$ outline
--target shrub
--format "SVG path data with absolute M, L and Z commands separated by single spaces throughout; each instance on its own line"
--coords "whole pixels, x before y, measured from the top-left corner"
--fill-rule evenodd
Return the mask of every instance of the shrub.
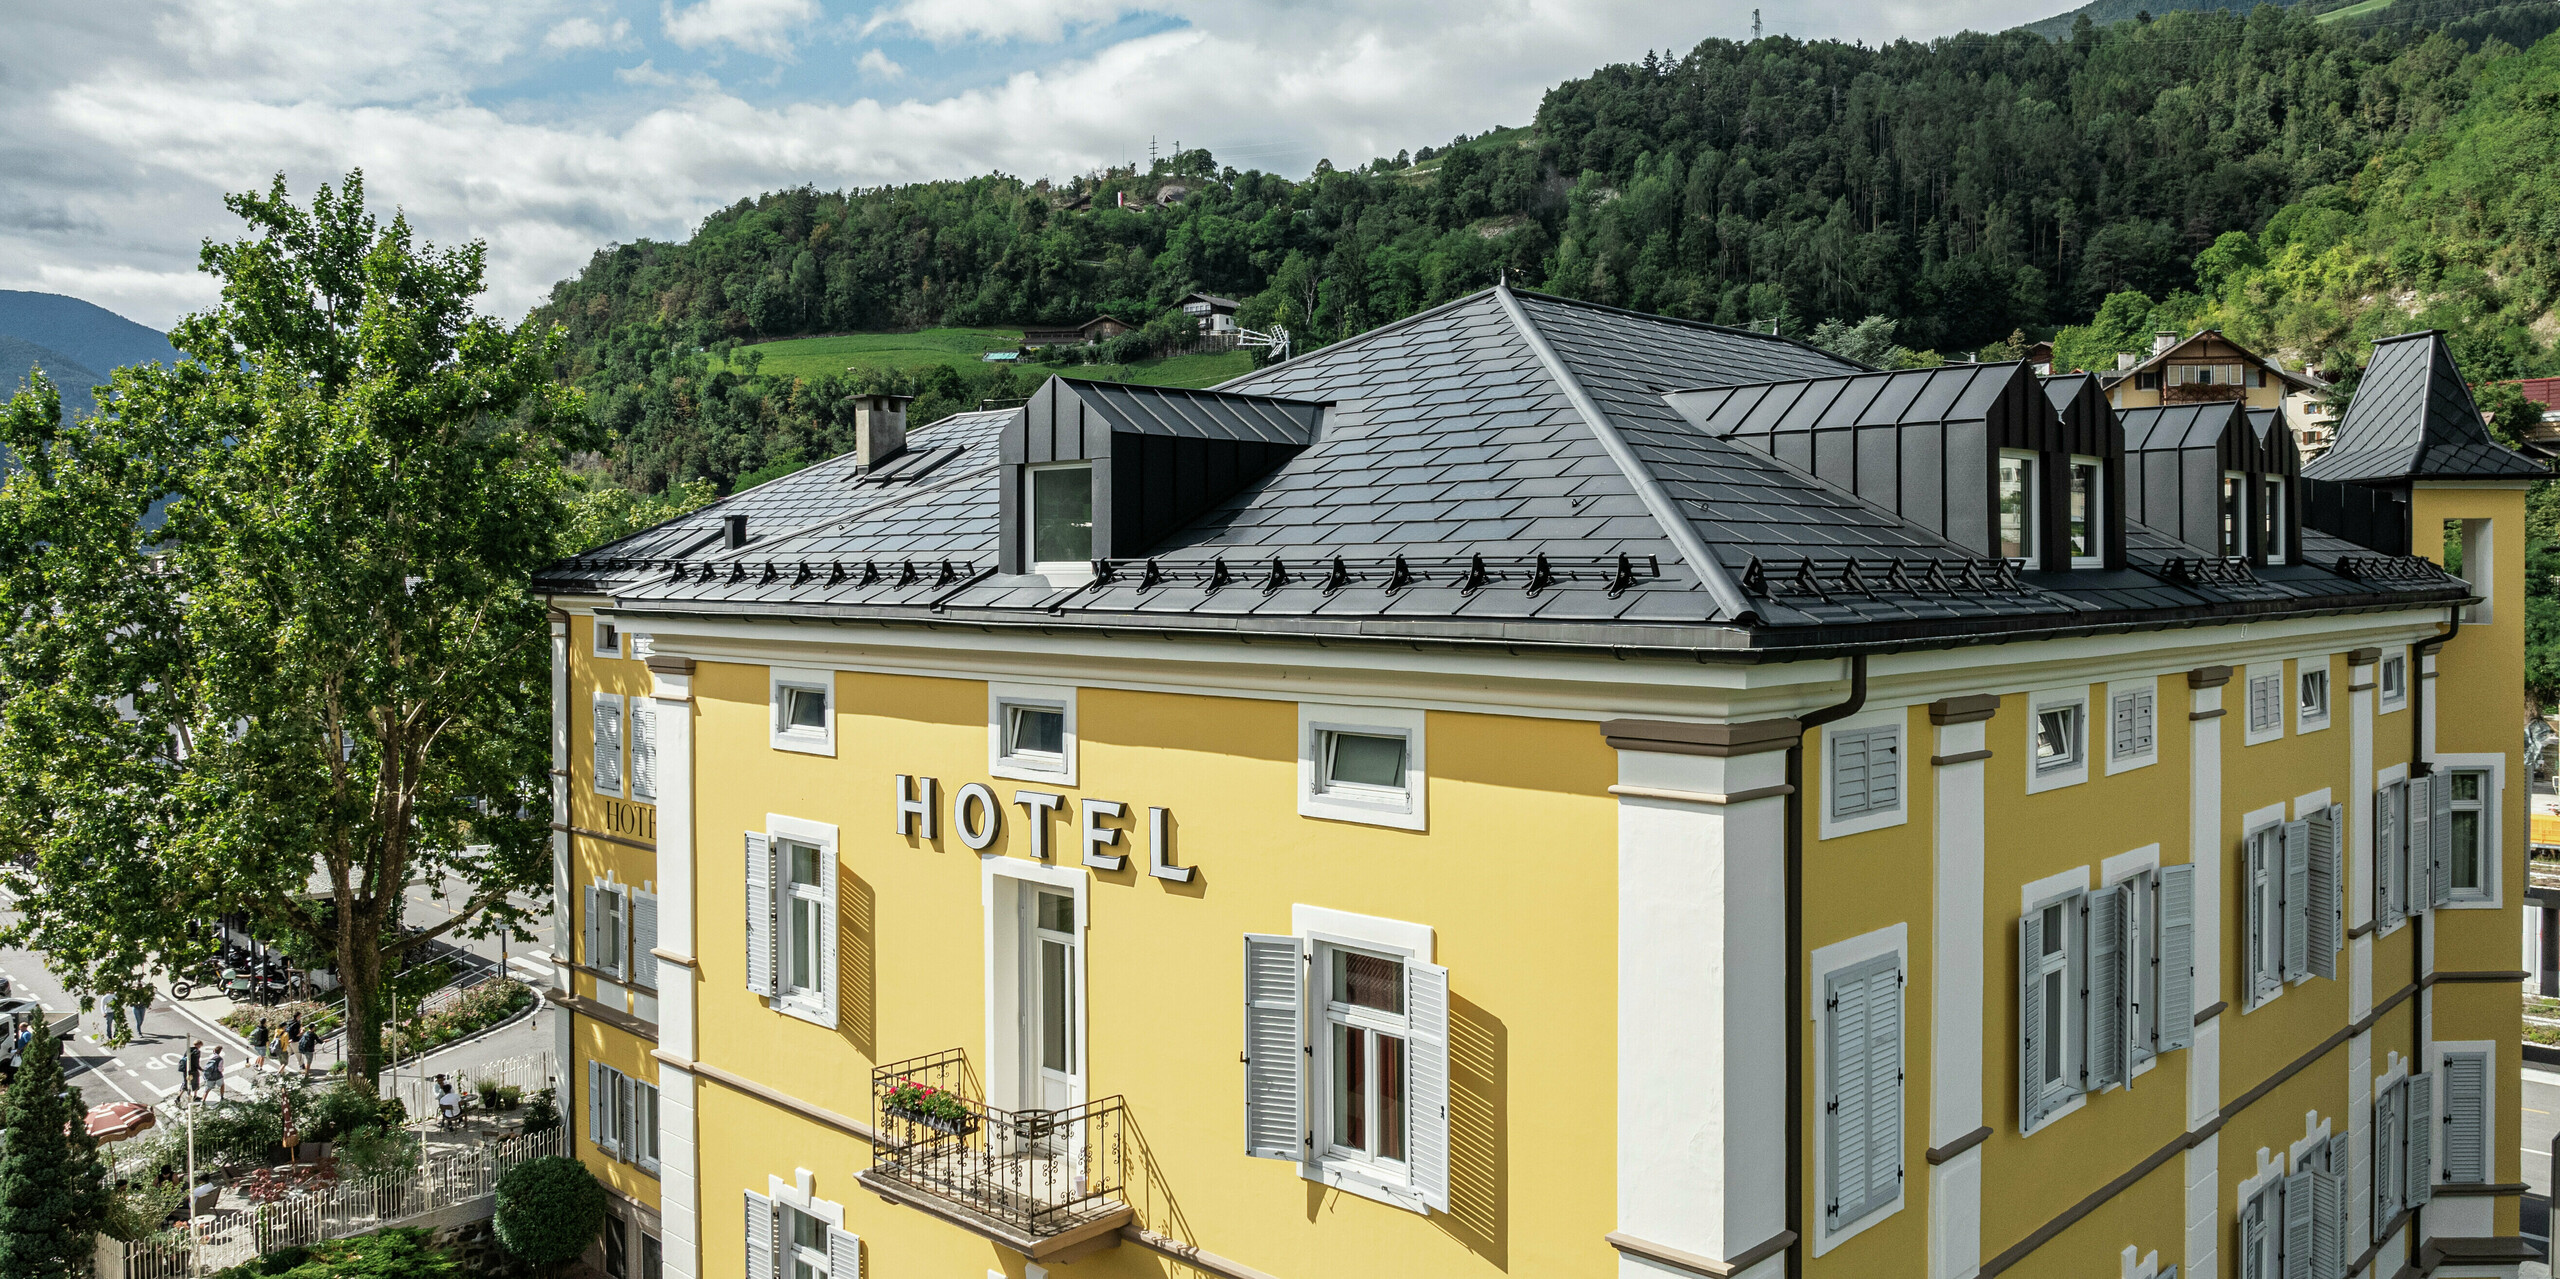
M 527 1106 L 523 1129 L 526 1134 L 544 1133 L 561 1127 L 561 1118 L 557 1108 L 555 1087 L 546 1086 L 533 1094 Z
M 215 1273 L 212 1279 L 456 1279 L 464 1273 L 457 1259 L 433 1247 L 430 1232 L 422 1229 L 393 1229 L 369 1236 L 330 1241 L 311 1247 L 286 1247 L 259 1259 Z
M 573 1159 L 555 1156 L 532 1159 L 509 1171 L 497 1185 L 493 1227 L 501 1243 L 515 1256 L 536 1266 L 559 1266 L 579 1256 L 599 1234 L 606 1214 L 607 1192 L 582 1163 Z
M 336 1150 L 340 1166 L 356 1176 L 369 1178 L 404 1172 L 416 1166 L 422 1144 L 418 1135 L 403 1127 L 368 1126 L 350 1131 L 338 1139 Z
M 281 1112 L 272 1100 L 264 1097 L 254 1100 L 228 1100 L 197 1108 L 194 1125 L 199 1160 L 209 1153 L 224 1164 L 264 1166 L 277 1161 L 283 1133 Z

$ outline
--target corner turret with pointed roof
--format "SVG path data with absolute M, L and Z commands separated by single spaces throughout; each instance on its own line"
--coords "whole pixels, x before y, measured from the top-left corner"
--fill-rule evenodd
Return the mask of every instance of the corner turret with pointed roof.
M 2366 372 L 2327 452 L 2301 468 L 2304 479 L 2336 483 L 2393 484 L 2419 480 L 2498 480 L 2546 477 L 2547 466 L 2501 445 L 2490 434 L 2439 330 L 2425 330 L 2377 340 Z

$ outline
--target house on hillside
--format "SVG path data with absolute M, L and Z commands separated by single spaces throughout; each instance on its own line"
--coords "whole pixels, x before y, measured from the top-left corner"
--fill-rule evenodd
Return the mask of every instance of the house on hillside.
M 2513 384 L 2519 387 L 2527 399 L 2540 406 L 2542 410 L 2539 421 L 2522 425 L 2518 433 L 2530 450 L 2546 457 L 2560 456 L 2560 377 L 2518 379 L 2493 385 Z
M 1235 318 L 1240 304 L 1234 300 L 1194 291 L 1182 298 L 1178 304 L 1183 312 L 1199 320 L 1202 332 L 1206 334 L 1232 333 L 1237 327 Z
M 2216 330 L 2206 329 L 2182 340 L 2174 330 L 2156 333 L 2150 355 L 2120 355 L 2117 369 L 2100 374 L 2111 405 L 2119 411 L 2235 400 L 2252 409 L 2282 408 L 2306 457 L 2328 448 L 2334 429 L 2334 417 L 2318 398 L 2326 383 L 2309 370 L 2292 371 L 2243 347 Z
M 1070 328 L 1026 328 L 1022 344 L 1026 348 L 1060 345 L 1080 345 L 1105 341 L 1133 330 L 1135 326 L 1108 315 L 1098 315 L 1080 325 Z

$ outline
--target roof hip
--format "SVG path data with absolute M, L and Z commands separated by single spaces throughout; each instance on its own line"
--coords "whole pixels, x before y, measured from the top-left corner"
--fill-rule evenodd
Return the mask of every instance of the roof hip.
M 1657 478 L 1643 463 L 1610 419 L 1544 337 L 1507 285 L 1497 285 L 1494 290 L 1509 318 L 1547 372 L 1587 424 L 1613 464 L 1620 470 L 1650 513 L 1714 599 L 1725 621 L 1747 624 L 1758 621 L 1758 612 Z

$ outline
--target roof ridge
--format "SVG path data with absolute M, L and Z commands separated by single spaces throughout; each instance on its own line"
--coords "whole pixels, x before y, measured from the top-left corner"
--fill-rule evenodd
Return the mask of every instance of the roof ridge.
M 1661 393 L 1666 395 L 1714 391 L 1735 391 L 1827 380 L 1900 375 L 1931 375 L 1952 370 L 1977 370 L 2011 365 L 2024 366 L 2028 362 L 2020 360 L 1967 363 L 1956 363 L 1901 369 L 1880 369 L 1866 368 L 1861 371 L 1823 373 L 1800 377 L 1771 379 L 1756 382 L 1736 383 L 1719 383 L 1711 385 L 1667 388 Z
M 1231 394 L 1254 394 L 1250 392 L 1234 392 L 1227 389 L 1237 383 L 1260 377 L 1344 348 L 1353 343 L 1362 342 L 1389 334 L 1456 310 L 1496 292 L 1502 285 L 1483 289 L 1307 351 L 1280 362 L 1250 371 L 1206 389 Z
M 1890 372 L 1898 370 L 1880 370 L 1812 344 L 1806 340 L 1773 333 L 1769 334 L 1712 322 L 1665 315 L 1534 290 L 1509 290 L 1515 296 L 1524 296 L 1588 310 L 1620 315 L 1651 322 L 1788 345 L 1846 363 L 1868 372 Z M 1508 288 L 1497 284 L 1496 289 Z
M 1757 613 L 1694 525 L 1628 443 L 1611 420 L 1544 337 L 1506 284 L 1492 290 L 1524 341 L 1568 399 L 1641 500 L 1730 622 L 1747 625 L 1757 621 Z

